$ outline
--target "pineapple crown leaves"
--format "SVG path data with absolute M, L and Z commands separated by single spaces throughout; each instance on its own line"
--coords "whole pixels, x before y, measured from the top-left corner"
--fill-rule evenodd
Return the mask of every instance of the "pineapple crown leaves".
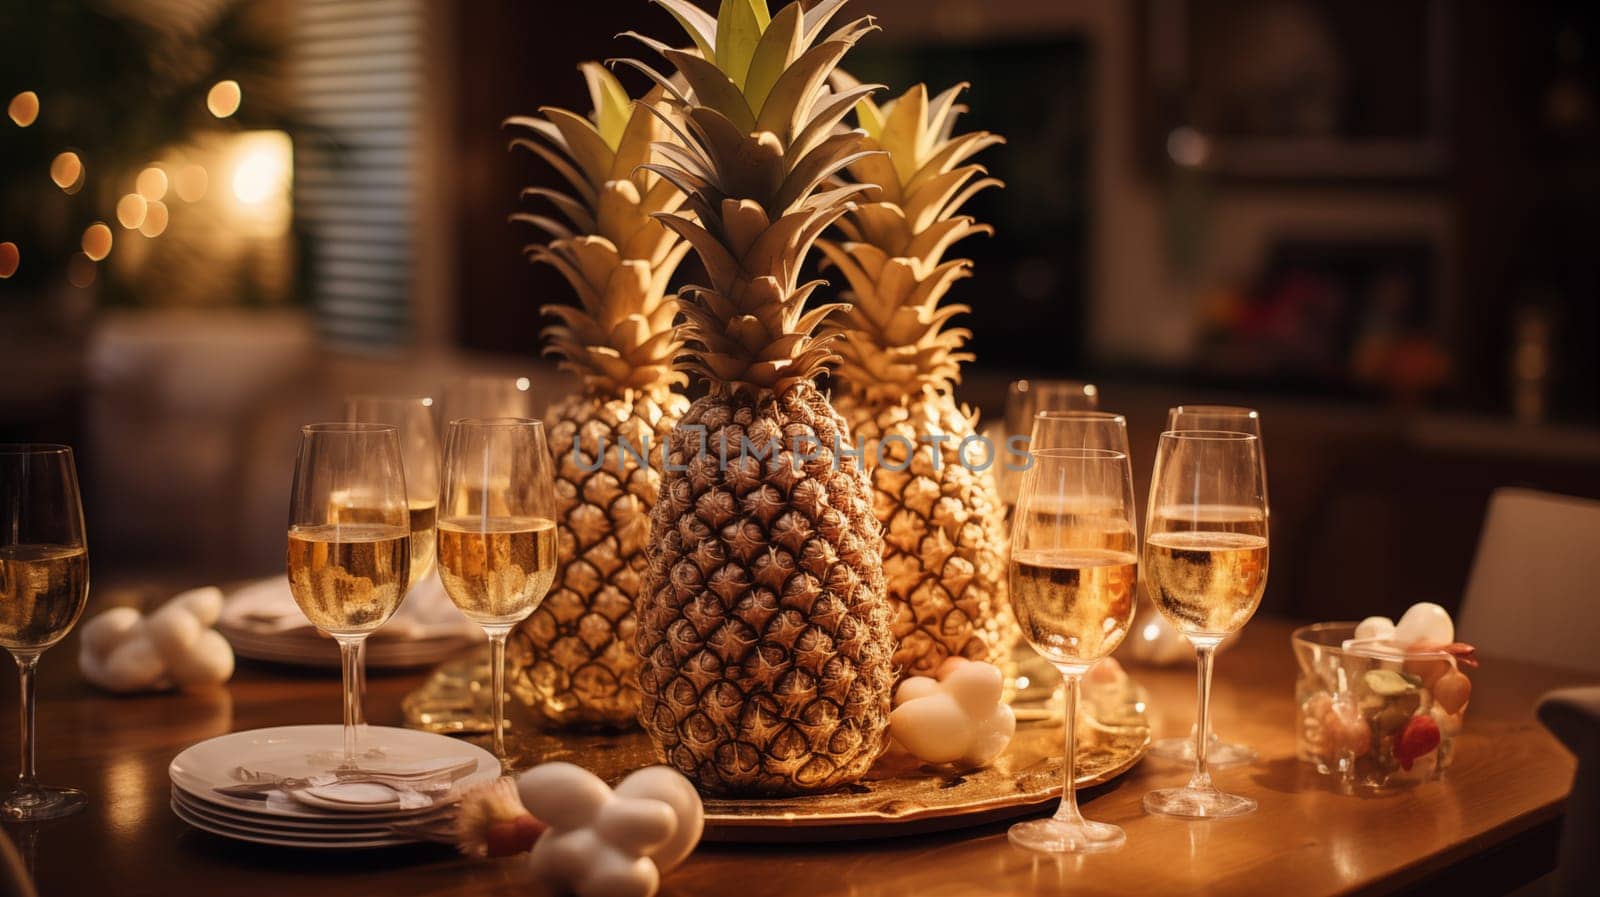
M 839 127 L 852 108 L 879 87 L 856 84 L 834 91 L 828 79 L 851 46 L 876 27 L 869 16 L 826 30 L 845 0 L 824 0 L 806 11 L 795 1 L 769 16 L 764 0 L 723 0 L 715 18 L 686 0 L 655 0 L 679 22 L 694 46 L 682 50 L 637 34 L 630 35 L 673 65 L 676 80 L 637 60 L 618 60 L 650 77 L 678 110 L 678 120 L 658 116 L 676 140 L 657 143 L 658 161 L 641 166 L 684 192 L 684 210 L 658 212 L 656 218 L 694 247 L 706 268 L 709 284 L 686 287 L 679 293 L 686 347 L 679 366 L 709 379 L 713 389 L 759 394 L 813 379 L 838 358 L 831 347 L 840 335 L 815 332 L 840 304 L 805 310 L 806 300 L 823 282 L 798 283 L 804 258 L 826 228 L 837 222 L 872 185 L 836 183 L 841 172 L 880 151 L 863 146 L 867 133 Z
M 960 365 L 974 358 L 960 351 L 972 334 L 964 328 L 946 329 L 950 319 L 971 309 L 962 304 L 938 305 L 954 283 L 972 273 L 969 259 L 943 259 L 950 246 L 971 235 L 992 233 L 992 228 L 959 211 L 980 190 L 1003 185 L 970 158 L 1005 139 L 984 130 L 954 135 L 954 124 L 965 108 L 955 101 L 967 86 L 963 82 L 931 98 L 925 85 L 919 84 L 882 106 L 865 97 L 856 104 L 857 121 L 867 136 L 865 145 L 883 152 L 853 161 L 848 172 L 857 182 L 877 185 L 872 202 L 863 203 L 838 223 L 844 241 L 822 240 L 818 246 L 848 280 L 850 307 L 835 314 L 826 329 L 839 337 L 839 374 L 846 388 L 876 402 L 929 392 L 948 393 L 960 378 Z M 835 72 L 835 82 L 846 90 L 853 81 L 844 72 Z
M 554 321 L 544 328 L 545 354 L 561 357 L 561 368 L 581 375 L 590 388 L 613 395 L 629 389 L 663 389 L 688 379 L 671 366 L 682 345 L 673 327 L 678 302 L 667 293 L 669 282 L 690 246 L 653 216 L 680 209 L 684 196 L 673 183 L 641 168 L 652 159 L 657 143 L 669 137 L 660 89 L 635 102 L 613 74 L 599 63 L 581 64 L 594 112 L 587 117 L 556 107 L 541 107 L 538 117 L 516 116 L 504 123 L 531 134 L 514 138 L 511 146 L 530 150 L 551 165 L 571 186 L 571 194 L 543 187 L 525 188 L 521 197 L 544 199 L 561 217 L 529 212 L 513 213 L 512 220 L 531 224 L 547 233 L 548 242 L 530 244 L 525 250 L 533 261 L 554 266 L 573 288 L 580 306 L 546 305 L 540 311 Z

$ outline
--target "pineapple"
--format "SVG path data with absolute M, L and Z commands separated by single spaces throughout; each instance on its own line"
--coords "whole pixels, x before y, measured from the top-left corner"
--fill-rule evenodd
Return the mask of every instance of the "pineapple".
M 690 246 L 651 216 L 680 208 L 684 195 L 666 179 L 637 167 L 653 159 L 653 144 L 671 134 L 650 107 L 662 98 L 658 90 L 636 105 L 604 66 L 588 62 L 581 66 L 593 100 L 594 120 L 557 108 L 541 109 L 542 118 L 513 118 L 507 123 L 530 130 L 545 143 L 520 138 L 514 143 L 540 154 L 571 183 L 572 195 L 537 187 L 523 192 L 544 198 L 565 216 L 566 222 L 528 212 L 512 216 L 546 230 L 551 240 L 528 248 L 532 259 L 555 266 L 571 284 L 581 306 L 547 305 L 541 310 L 556 321 L 544 330 L 545 352 L 562 358 L 561 366 L 582 376 L 583 391 L 555 403 L 546 416 L 556 467 L 557 522 L 561 562 L 552 591 L 511 640 L 512 692 L 548 721 L 565 727 L 618 728 L 636 724 L 638 697 L 633 608 L 646 562 L 649 511 L 657 497 L 661 474 L 638 458 L 664 438 L 689 404 L 671 388 L 687 379 L 671 365 L 681 345 L 672 330 L 678 302 L 667 293 L 668 282 Z
M 708 381 L 709 394 L 693 402 L 675 431 L 651 525 L 650 560 L 637 610 L 642 724 L 665 760 L 713 795 L 795 794 L 828 790 L 859 779 L 884 749 L 893 677 L 889 607 L 883 595 L 880 527 L 872 511 L 870 485 L 845 424 L 816 385 L 834 355 L 817 329 L 836 304 L 804 311 L 805 300 L 822 282 L 798 283 L 801 266 L 815 240 L 867 186 L 825 186 L 847 165 L 862 158 L 861 133 L 837 127 L 852 105 L 875 87 L 830 91 L 825 78 L 851 46 L 873 27 L 866 17 L 821 36 L 843 0 L 825 0 L 807 11 L 794 2 L 769 18 L 764 0 L 724 0 L 715 19 L 683 0 L 657 0 L 685 26 L 695 49 L 680 50 L 642 38 L 676 68 L 686 92 L 645 64 L 632 62 L 676 98 L 685 120 L 678 144 L 661 144 L 662 163 L 647 166 L 685 191 L 691 212 L 659 216 L 694 247 L 706 269 L 708 285 L 684 287 L 679 296 L 686 349 L 679 366 Z
M 829 322 L 841 335 L 837 376 L 845 392 L 835 405 L 878 462 L 871 472 L 877 517 L 885 527 L 884 565 L 897 645 L 894 662 L 903 675 L 931 676 L 950 655 L 1002 664 L 1020 635 L 1006 599 L 1006 532 L 992 464 L 1003 460 L 980 443 L 969 444 L 963 463 L 962 441 L 978 434 L 977 416 L 952 398 L 962 363 L 973 358 L 961 350 L 971 332 L 946 325 L 967 306 L 939 303 L 953 283 L 971 273 L 968 259 L 944 260 L 944 252 L 959 239 L 993 230 L 957 212 L 972 194 L 1000 183 L 966 160 L 1004 139 L 987 131 L 951 136 L 962 84 L 932 98 L 921 84 L 881 107 L 864 97 L 857 106 L 858 123 L 868 135 L 867 146 L 885 152 L 855 160 L 849 171 L 860 182 L 878 185 L 880 192 L 837 224 L 846 240 L 818 242 L 830 262 L 842 271 L 852 288 L 842 296 L 853 304 Z

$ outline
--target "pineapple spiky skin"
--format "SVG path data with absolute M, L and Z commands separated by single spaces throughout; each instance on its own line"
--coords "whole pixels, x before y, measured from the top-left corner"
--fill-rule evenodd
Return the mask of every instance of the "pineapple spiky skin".
M 976 419 L 945 393 L 913 395 L 892 403 L 870 403 L 845 395 L 834 402 L 871 458 L 880 459 L 871 470 L 876 515 L 884 526 L 883 563 L 897 646 L 892 660 L 901 676 L 932 676 L 947 658 L 955 656 L 1002 665 L 1021 636 L 1005 591 L 1007 541 L 1004 508 L 996 487 L 992 464 L 1004 463 L 981 446 L 970 445 L 965 462 L 959 453 L 963 439 L 976 435 Z M 935 445 L 925 438 L 945 436 Z
M 696 400 L 682 419 L 652 518 L 650 561 L 638 612 L 637 644 L 642 663 L 640 721 L 668 762 L 713 795 L 788 794 L 829 790 L 862 777 L 886 745 L 894 642 L 883 592 L 881 531 L 871 508 L 871 486 L 857 458 L 835 458 L 834 446 L 851 446 L 845 422 L 812 383 L 799 383 L 778 396 L 712 395 Z M 781 448 L 765 461 L 739 452 L 745 441 L 762 448 L 777 440 Z M 690 432 L 683 427 L 705 427 L 705 440 L 679 444 Z M 802 460 L 793 452 L 797 438 L 804 453 L 817 456 Z
M 660 488 L 660 472 L 653 465 L 659 447 L 688 406 L 686 397 L 661 389 L 611 398 L 591 393 L 575 394 L 552 406 L 546 417 L 556 461 L 555 489 L 560 564 L 551 593 L 511 638 L 509 656 L 512 693 L 547 720 L 565 728 L 624 729 L 637 725 L 638 660 L 634 647 L 634 603 L 645 568 L 650 511 Z M 653 461 L 641 466 L 636 454 L 619 450 L 623 445 Z

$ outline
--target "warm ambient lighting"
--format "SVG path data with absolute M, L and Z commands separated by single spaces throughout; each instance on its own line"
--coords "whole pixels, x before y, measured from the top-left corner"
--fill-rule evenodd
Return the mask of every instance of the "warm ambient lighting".
M 88 227 L 84 232 L 81 242 L 82 252 L 93 261 L 99 261 L 104 259 L 112 249 L 113 241 L 113 235 L 109 226 L 102 222 L 96 222 Z
M 37 118 L 40 107 L 39 97 L 34 91 L 25 91 L 15 95 L 11 100 L 8 107 L 8 115 L 18 127 L 29 127 Z
M 263 148 L 252 151 L 243 157 L 235 169 L 232 185 L 235 197 L 241 202 L 250 205 L 260 204 L 282 190 L 286 174 L 280 158 L 269 149 Z
M 225 80 L 214 85 L 208 93 L 206 101 L 208 110 L 217 118 L 226 118 L 231 116 L 239 109 L 242 98 L 242 91 L 237 81 Z
M 84 167 L 79 156 L 75 152 L 66 151 L 59 154 L 52 160 L 50 168 L 50 175 L 53 182 L 60 188 L 69 193 L 74 193 L 81 188 L 84 177 Z
M 91 285 L 96 277 L 97 265 L 85 253 L 80 252 L 72 254 L 67 263 L 67 278 L 74 287 L 85 288 Z
M 15 242 L 0 242 L 0 279 L 8 278 L 15 274 L 20 264 L 20 252 Z
M 185 202 L 191 203 L 199 201 L 207 192 L 209 178 L 205 168 L 197 164 L 188 164 L 181 168 L 174 174 L 172 186 L 178 197 Z
M 280 131 L 254 131 L 240 134 L 233 138 L 229 153 L 227 178 L 232 200 L 232 212 L 241 227 L 259 236 L 271 236 L 287 232 L 291 213 L 289 196 L 292 173 L 293 149 L 289 135 Z
M 515 384 L 516 389 L 521 392 L 525 392 L 529 390 L 531 386 L 531 382 L 529 378 L 525 377 L 520 377 L 516 379 Z
M 144 197 L 136 193 L 131 193 L 123 196 L 118 202 L 116 208 L 116 218 L 125 229 L 137 229 L 144 222 L 147 211 L 147 202 Z
M 149 166 L 138 175 L 136 182 L 136 192 L 147 200 L 162 200 L 165 196 L 169 185 L 168 178 L 164 170 L 155 166 Z
M 161 200 L 152 200 L 147 202 L 147 208 L 145 217 L 139 229 L 142 235 L 152 238 L 159 236 L 167 227 L 169 220 L 169 212 L 167 206 Z

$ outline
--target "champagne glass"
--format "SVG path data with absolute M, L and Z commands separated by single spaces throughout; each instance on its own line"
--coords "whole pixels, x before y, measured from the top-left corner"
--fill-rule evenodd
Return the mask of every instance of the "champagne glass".
M 1063 798 L 1054 816 L 1011 826 L 1009 841 L 1026 849 L 1055 853 L 1081 853 L 1115 849 L 1126 841 L 1121 827 L 1084 819 L 1077 805 L 1075 787 L 1075 740 L 1078 699 L 1082 675 L 1122 643 L 1134 615 L 1138 550 L 1131 473 L 1127 454 L 1096 448 L 1035 449 L 1019 495 L 1010 562 L 1010 596 L 1020 627 L 1029 645 L 1062 673 L 1065 696 L 1064 725 Z
M 0 800 L 0 814 L 9 820 L 28 821 L 58 818 L 82 810 L 87 799 L 80 789 L 39 785 L 35 768 L 35 680 L 37 663 L 42 652 L 63 639 L 79 619 L 87 601 L 89 569 L 79 489 L 72 450 L 64 445 L 0 445 L 0 643 L 11 653 L 19 668 L 20 694 L 19 772 L 15 787 Z
M 1123 415 L 1110 412 L 1090 410 L 1041 410 L 1034 416 L 1030 436 L 1030 450 L 1059 448 L 1104 449 L 1129 455 L 1126 421 Z
M 347 397 L 345 405 L 346 421 L 378 423 L 397 427 L 407 489 L 410 564 L 409 583 L 412 588 L 432 573 L 435 556 L 434 544 L 436 511 L 439 494 L 440 449 L 433 417 L 433 399 L 420 396 L 360 395 Z M 359 697 L 365 700 L 364 642 L 358 644 L 357 671 Z
M 1023 379 L 1014 381 L 1009 385 L 1005 409 L 1003 439 L 1029 435 L 1038 413 L 1045 411 L 1095 410 L 1098 406 L 1098 388 L 1083 381 Z M 1020 466 L 1008 462 L 996 468 L 997 486 L 1002 502 L 1008 507 L 1014 507 L 1022 478 Z
M 1153 791 L 1144 797 L 1144 806 L 1150 813 L 1203 818 L 1234 816 L 1255 811 L 1255 800 L 1219 791 L 1212 783 L 1208 763 L 1209 701 L 1216 646 L 1247 623 L 1259 604 L 1266 582 L 1269 554 L 1264 471 L 1258 437 L 1243 432 L 1203 431 L 1167 431 L 1161 435 L 1152 478 L 1142 567 L 1146 588 L 1161 613 L 1195 647 L 1198 672 L 1198 705 L 1193 775 L 1185 787 Z
M 1261 438 L 1260 413 L 1252 408 L 1228 405 L 1180 405 L 1169 409 L 1167 430 L 1172 431 L 1197 430 L 1215 430 L 1247 433 Z M 1213 730 L 1208 733 L 1208 763 L 1212 766 L 1222 766 L 1253 762 L 1258 755 L 1255 749 L 1246 745 L 1223 741 Z M 1158 740 L 1152 744 L 1149 753 L 1157 758 L 1193 763 L 1196 723 L 1187 737 L 1171 737 Z M 1264 446 L 1258 442 L 1264 471 Z M 1247 508 L 1242 516 L 1247 519 L 1252 515 Z M 1263 480 L 1263 502 L 1267 500 Z
M 438 530 L 438 566 L 445 590 L 458 609 L 484 629 L 491 645 L 493 752 L 505 764 L 507 759 L 504 740 L 505 644 L 510 631 L 537 608 L 553 583 L 558 558 L 552 462 L 542 422 L 521 418 L 461 419 L 451 423 L 446 436 L 444 486 Z
M 291 496 L 286 567 L 293 598 L 311 623 L 339 643 L 343 673 L 344 707 L 343 768 L 357 766 L 357 727 L 363 717 L 360 704 L 361 646 L 367 636 L 387 622 L 397 609 L 408 586 L 410 571 L 410 532 L 407 493 L 397 427 L 385 424 L 346 422 L 303 426 Z

